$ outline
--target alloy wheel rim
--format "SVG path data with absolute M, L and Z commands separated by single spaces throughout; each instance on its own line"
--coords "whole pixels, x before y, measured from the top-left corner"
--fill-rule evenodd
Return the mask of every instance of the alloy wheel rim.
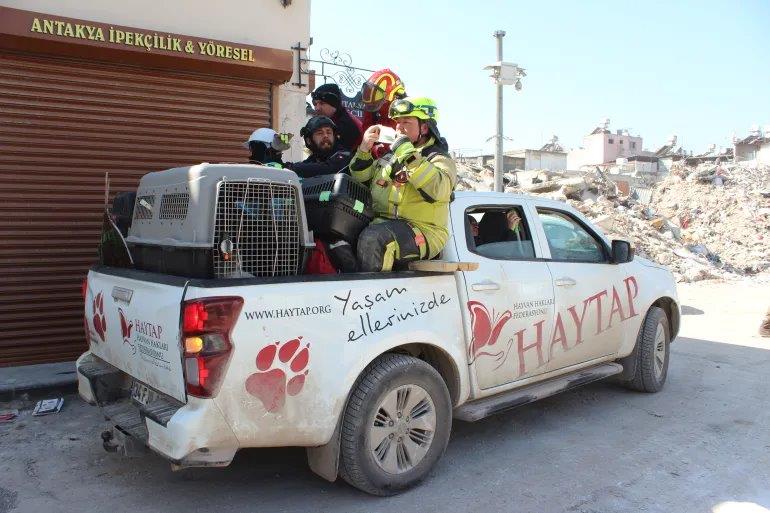
M 666 348 L 665 331 L 663 325 L 658 324 L 655 339 L 654 351 L 653 355 L 655 372 L 656 377 L 660 379 L 662 376 L 664 369 L 666 354 Z
M 436 416 L 435 405 L 426 390 L 417 385 L 410 384 L 401 386 L 387 393 L 376 409 L 373 418 L 369 424 L 369 449 L 375 462 L 384 471 L 390 474 L 401 474 L 414 468 L 426 455 L 431 445 L 436 428 Z

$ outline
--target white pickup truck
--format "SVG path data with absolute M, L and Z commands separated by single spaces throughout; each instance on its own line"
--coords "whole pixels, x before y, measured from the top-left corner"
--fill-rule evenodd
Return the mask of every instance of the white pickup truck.
M 470 422 L 610 375 L 631 389 L 657 393 L 666 381 L 670 344 L 679 330 L 680 310 L 672 274 L 663 267 L 634 255 L 627 241 L 610 241 L 577 211 L 560 202 L 500 193 L 458 192 L 450 206 L 451 237 L 433 271 L 257 278 L 204 279 L 99 265 L 90 270 L 85 287 L 85 324 L 90 347 L 77 361 L 80 395 L 85 401 L 99 406 L 113 428 L 102 435 L 106 449 L 126 451 L 146 446 L 176 466 L 227 466 L 240 448 L 306 446 L 310 468 L 329 481 L 341 476 L 350 484 L 370 494 L 390 495 L 418 483 L 438 461 L 447 446 L 453 418 Z M 506 215 L 514 211 L 521 220 L 515 232 L 510 231 Z

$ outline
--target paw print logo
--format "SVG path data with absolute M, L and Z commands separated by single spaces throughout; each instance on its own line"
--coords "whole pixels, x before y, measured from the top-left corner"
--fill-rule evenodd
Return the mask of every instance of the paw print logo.
M 275 412 L 281 409 L 285 403 L 286 395 L 295 396 L 299 394 L 303 388 L 308 371 L 309 357 L 309 343 L 300 349 L 302 336 L 281 344 L 280 342 L 263 347 L 256 356 L 256 366 L 258 371 L 247 378 L 245 385 L 247 392 L 260 400 L 268 412 Z
M 103 294 L 100 291 L 93 300 L 92 303 L 92 308 L 93 312 L 92 323 L 95 331 L 101 340 L 105 342 L 107 324 L 106 326 L 106 318 L 104 314 Z

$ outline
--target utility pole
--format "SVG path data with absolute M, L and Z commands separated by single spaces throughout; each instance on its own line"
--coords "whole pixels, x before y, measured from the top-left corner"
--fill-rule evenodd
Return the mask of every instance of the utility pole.
M 503 82 L 498 80 L 496 87 L 497 91 L 496 114 L 497 118 L 496 123 L 495 167 L 494 170 L 494 192 L 503 192 L 503 176 L 504 172 L 503 151 Z M 497 30 L 493 33 L 497 41 L 497 62 L 503 63 L 503 37 L 507 34 L 502 30 Z
M 503 131 L 503 85 L 514 85 L 517 91 L 522 89 L 521 78 L 525 77 L 526 73 L 524 69 L 513 63 L 503 62 L 503 38 L 506 34 L 505 31 L 499 30 L 494 32 L 494 36 L 497 40 L 497 62 L 484 68 L 492 71 L 491 77 L 496 85 L 497 101 L 497 105 L 496 112 L 497 116 L 495 158 L 494 183 L 494 190 L 497 192 L 503 192 L 503 179 L 504 169 L 503 142 L 504 138 Z

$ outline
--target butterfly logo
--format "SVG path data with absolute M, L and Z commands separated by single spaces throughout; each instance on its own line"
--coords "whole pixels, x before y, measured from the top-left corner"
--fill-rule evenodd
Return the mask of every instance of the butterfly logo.
M 467 306 L 471 316 L 471 328 L 472 334 L 471 343 L 469 349 L 469 363 L 473 363 L 479 356 L 490 356 L 501 362 L 498 367 L 504 362 L 510 348 L 510 342 L 507 349 L 502 349 L 497 352 L 492 352 L 482 351 L 483 348 L 490 347 L 495 345 L 505 324 L 512 318 L 512 313 L 508 310 L 498 315 L 493 312 L 491 316 L 486 306 L 482 303 L 477 301 L 468 301 Z
M 124 344 L 128 344 L 132 350 L 132 354 L 135 354 L 136 348 L 131 341 L 131 333 L 133 326 L 133 322 L 128 322 L 124 313 L 121 308 L 118 308 L 121 328 L 121 332 Z

